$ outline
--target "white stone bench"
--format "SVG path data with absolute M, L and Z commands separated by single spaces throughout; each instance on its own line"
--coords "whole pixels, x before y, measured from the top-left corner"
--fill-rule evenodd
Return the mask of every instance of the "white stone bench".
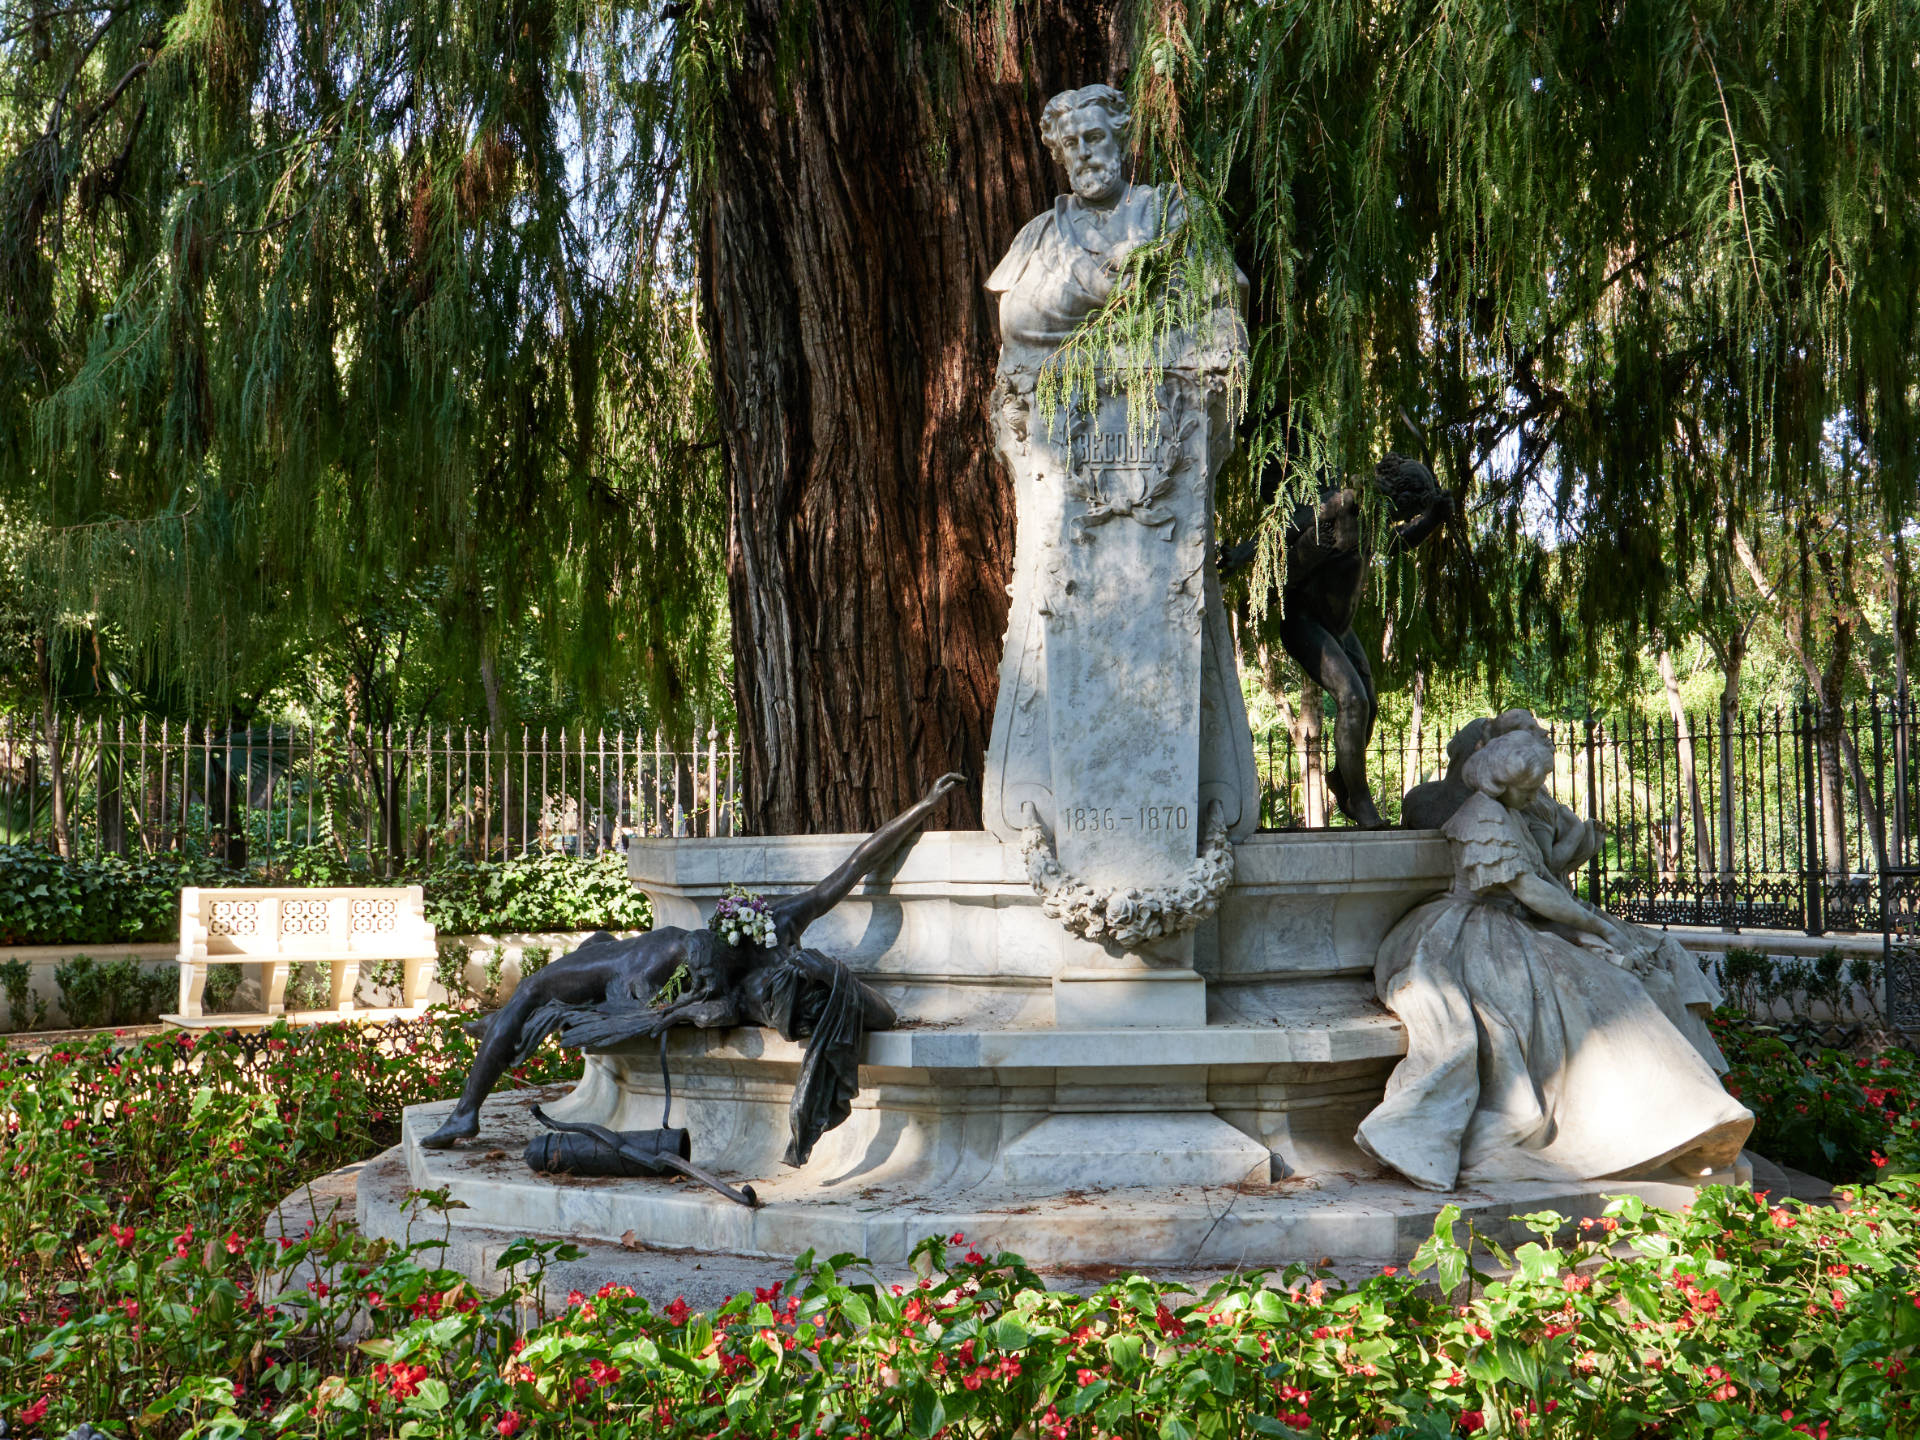
M 179 1016 L 199 1019 L 209 964 L 262 963 L 262 990 L 267 1015 L 283 1014 L 290 967 L 296 963 L 327 963 L 331 968 L 330 1001 L 335 1011 L 352 1011 L 362 962 L 397 960 L 402 964 L 402 1004 L 410 1009 L 419 1006 L 437 954 L 435 930 L 425 919 L 422 886 L 380 888 L 183 888 L 181 897 Z

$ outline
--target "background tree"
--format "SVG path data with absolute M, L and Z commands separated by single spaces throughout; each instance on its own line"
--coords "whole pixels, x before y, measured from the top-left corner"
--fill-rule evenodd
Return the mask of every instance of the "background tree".
M 994 707 L 1012 549 L 1012 484 L 993 459 L 986 408 L 999 346 L 996 312 L 983 284 L 1020 225 L 1051 203 L 1063 182 L 1038 140 L 1037 111 L 1051 92 L 1116 76 L 1118 6 L 1058 0 L 952 9 L 898 4 L 793 6 L 770 0 L 685 7 L 679 43 L 716 60 L 690 98 L 711 146 L 697 183 L 704 317 L 713 354 L 732 517 L 729 586 L 750 822 L 766 832 L 866 830 L 914 801 L 931 776 L 962 769 L 973 782 L 950 799 L 944 824 L 978 826 L 980 771 Z
M 1244 616 L 1260 643 L 1292 498 L 1395 447 L 1417 451 L 1466 502 L 1444 540 L 1386 569 L 1361 626 L 1383 644 L 1382 686 L 1474 675 L 1505 697 L 1586 706 L 1630 691 L 1641 652 L 1752 580 L 1725 540 L 1745 534 L 1774 584 L 1821 586 L 1822 516 L 1857 514 L 1850 577 L 1911 519 L 1917 471 L 1911 357 L 1920 318 L 1918 11 L 1901 0 L 1583 0 L 1527 14 L 1469 3 L 1328 6 L 1309 0 L 990 0 L 948 5 L 707 0 L 621 10 L 589 0 L 2 1 L 0 86 L 0 500 L 16 533 L 28 625 L 73 667 L 101 640 L 111 669 L 151 692 L 260 696 L 318 652 L 343 676 L 354 640 L 401 594 L 431 617 L 404 653 L 449 680 L 436 704 L 485 705 L 501 720 L 551 694 L 646 705 L 679 721 L 730 690 L 744 735 L 750 823 L 765 830 L 862 828 L 907 802 L 928 773 L 980 765 L 1000 650 L 1012 515 L 983 414 L 998 334 L 981 282 L 1018 226 L 1061 188 L 1034 124 L 1047 93 L 1100 78 L 1126 82 L 1137 101 L 1138 178 L 1185 183 L 1199 236 L 1250 276 L 1254 346 L 1241 458 L 1226 475 L 1225 512 L 1266 539 Z M 1814 668 L 1858 684 L 1858 659 L 1835 660 L 1816 624 Z M 1807 564 L 1773 544 L 1807 522 Z M 733 683 L 718 641 L 731 608 Z
M 537 631 L 545 662 L 535 688 L 570 687 L 598 703 L 641 702 L 683 730 L 695 706 L 712 704 L 723 518 L 685 228 L 666 222 L 682 195 L 666 126 L 670 87 L 656 26 L 622 9 L 534 0 L 186 5 L 175 0 L 30 4 L 5 9 L 0 186 L 0 484 L 45 642 L 70 651 L 107 635 L 128 672 L 158 676 L 216 708 L 263 691 L 315 653 L 349 659 L 399 595 L 430 610 L 431 641 L 405 650 L 450 695 L 478 679 L 496 723 L 507 719 L 498 681 L 522 635 Z

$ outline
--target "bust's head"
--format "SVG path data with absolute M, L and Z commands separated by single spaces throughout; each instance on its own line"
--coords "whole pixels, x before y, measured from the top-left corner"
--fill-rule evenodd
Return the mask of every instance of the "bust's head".
M 1115 203 L 1125 191 L 1124 156 L 1134 120 L 1124 94 L 1110 85 L 1098 84 L 1056 94 L 1044 107 L 1040 122 L 1042 139 L 1067 173 L 1074 192 L 1084 203 L 1104 207 Z

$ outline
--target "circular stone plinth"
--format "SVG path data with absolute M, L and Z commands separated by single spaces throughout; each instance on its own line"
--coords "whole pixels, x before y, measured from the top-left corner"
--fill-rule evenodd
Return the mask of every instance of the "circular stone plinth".
M 520 1157 L 537 1128 L 529 1108 L 558 1099 L 559 1091 L 523 1091 L 497 1097 L 486 1107 L 480 1138 L 461 1150 L 431 1151 L 416 1142 L 439 1125 L 452 1102 L 409 1107 L 396 1157 L 413 1189 L 446 1191 L 465 1207 L 447 1212 L 453 1230 L 640 1245 L 652 1250 L 725 1253 L 787 1262 L 809 1248 L 821 1257 L 851 1253 L 883 1266 L 903 1264 L 921 1238 L 961 1232 L 982 1252 L 1012 1251 L 1036 1266 L 1127 1266 L 1184 1269 L 1267 1269 L 1322 1260 L 1384 1263 L 1405 1259 L 1429 1233 L 1440 1208 L 1449 1204 L 1502 1244 L 1527 1238 L 1511 1217 L 1550 1209 L 1575 1218 L 1599 1214 L 1610 1197 L 1630 1193 L 1662 1207 L 1690 1203 L 1693 1186 L 1662 1182 L 1520 1183 L 1439 1193 L 1423 1191 L 1379 1173 L 1328 1173 L 1277 1181 L 1246 1179 L 1235 1184 L 1150 1186 L 1091 1186 L 1043 1196 L 986 1184 L 925 1189 L 898 1183 L 862 1186 L 856 1176 L 828 1193 L 804 1171 L 725 1178 L 752 1181 L 763 1203 L 751 1210 L 690 1182 L 534 1175 Z M 406 1217 L 371 1203 L 364 1182 L 358 1206 L 363 1231 L 402 1240 Z M 1703 1176 L 1700 1183 L 1745 1183 L 1744 1175 Z

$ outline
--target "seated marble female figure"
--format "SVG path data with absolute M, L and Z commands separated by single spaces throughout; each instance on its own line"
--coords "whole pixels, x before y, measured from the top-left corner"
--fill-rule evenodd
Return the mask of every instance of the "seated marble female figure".
M 1715 1072 L 1724 1074 L 1729 1067 L 1707 1022 L 1724 998 L 1716 981 L 1673 936 L 1633 924 L 1575 900 L 1603 929 L 1603 938 L 1617 955 L 1624 958 L 1668 1020 L 1694 1045 Z M 1448 744 L 1449 764 L 1445 779 L 1413 787 L 1402 801 L 1403 826 L 1444 829 L 1448 821 L 1475 793 L 1462 777 L 1466 763 L 1484 744 L 1515 731 L 1527 731 L 1551 749 L 1551 738 L 1529 710 L 1513 708 L 1494 717 L 1475 719 L 1458 731 Z M 1558 801 L 1542 784 L 1522 814 L 1550 878 L 1572 897 L 1568 873 L 1585 863 L 1597 852 L 1602 838 L 1598 827 Z M 1579 931 L 1563 932 L 1578 943 Z
M 547 1035 L 558 1030 L 565 1046 L 602 1047 L 661 1033 L 677 1024 L 719 1029 L 743 1024 L 768 1025 L 789 1039 L 810 1039 L 790 1109 L 792 1139 L 785 1162 L 803 1165 L 819 1135 L 846 1119 L 858 1087 L 859 1046 L 866 1029 L 891 1029 L 897 1018 L 886 1000 L 838 961 L 798 944 L 807 927 L 843 899 L 860 880 L 889 860 L 963 776 L 948 773 L 918 803 L 870 835 L 845 862 L 809 890 L 771 901 L 774 945 L 730 944 L 711 929 L 661 927 L 629 940 L 598 933 L 564 958 L 537 971 L 485 1024 L 484 1037 L 455 1109 L 422 1146 L 441 1149 L 477 1134 L 480 1107 L 502 1073 L 527 1059 Z M 652 1000 L 682 967 L 688 980 L 673 1003 L 656 1007 Z
M 1376 960 L 1376 984 L 1382 1000 L 1407 1026 L 1408 1053 L 1389 1079 L 1384 1100 L 1361 1124 L 1356 1138 L 1364 1150 L 1421 1186 L 1445 1190 L 1462 1181 L 1598 1179 L 1665 1174 L 1692 1178 L 1733 1164 L 1754 1120 L 1723 1088 L 1708 1060 L 1662 1011 L 1637 973 L 1649 960 L 1613 920 L 1576 900 L 1552 875 L 1525 814 L 1552 768 L 1552 748 L 1537 730 L 1519 729 L 1486 742 L 1461 768 L 1472 795 L 1446 823 L 1456 874 L 1449 893 L 1415 908 L 1388 934 Z

